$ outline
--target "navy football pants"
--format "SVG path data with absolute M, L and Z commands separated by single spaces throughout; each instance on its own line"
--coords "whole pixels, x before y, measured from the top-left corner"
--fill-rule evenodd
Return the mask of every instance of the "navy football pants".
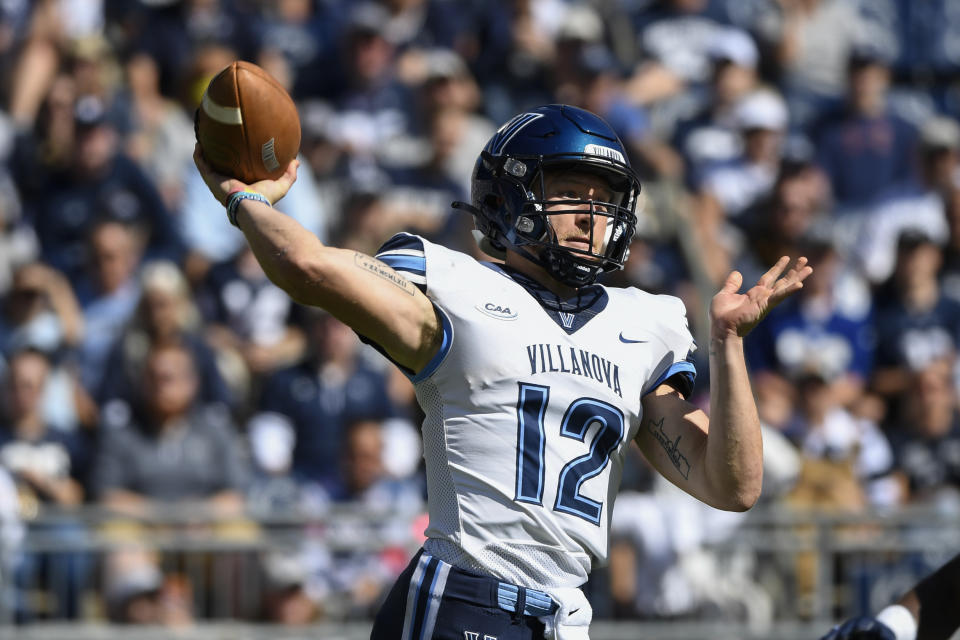
M 375 619 L 371 640 L 542 640 L 545 626 L 532 614 L 543 615 L 549 612 L 540 608 L 544 605 L 540 592 L 530 592 L 529 599 L 525 590 L 501 583 L 496 579 L 460 570 L 420 550 L 398 579 Z M 505 606 L 528 613 L 515 613 L 508 610 Z M 506 594 L 514 600 L 505 599 L 505 587 L 510 587 Z

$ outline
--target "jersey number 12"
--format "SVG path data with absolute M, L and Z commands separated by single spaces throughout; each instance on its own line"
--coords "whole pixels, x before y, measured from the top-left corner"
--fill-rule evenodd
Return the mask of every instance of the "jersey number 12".
M 571 403 L 564 413 L 560 427 L 560 435 L 583 442 L 592 423 L 600 424 L 591 442 L 589 452 L 568 462 L 560 472 L 554 510 L 580 517 L 598 526 L 603 504 L 579 494 L 582 483 L 601 473 L 623 438 L 625 421 L 622 412 L 611 404 L 592 398 L 579 398 Z M 549 399 L 549 387 L 520 382 L 517 407 L 518 425 L 518 443 L 516 477 L 516 501 L 542 505 L 544 482 L 545 415 Z

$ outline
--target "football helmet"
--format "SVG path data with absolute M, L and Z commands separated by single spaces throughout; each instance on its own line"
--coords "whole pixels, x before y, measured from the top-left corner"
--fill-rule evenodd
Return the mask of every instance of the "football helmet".
M 492 257 L 503 258 L 508 248 L 541 265 L 555 278 L 573 288 L 592 284 L 600 273 L 622 268 L 638 223 L 635 212 L 640 189 L 639 179 L 628 163 L 625 148 L 612 128 L 599 117 L 585 110 L 567 105 L 546 105 L 518 114 L 499 129 L 481 152 L 472 173 L 471 204 L 453 203 L 459 208 L 468 210 L 474 215 L 476 228 L 474 234 L 481 249 Z M 612 193 L 611 202 L 563 198 L 562 204 L 572 206 L 568 209 L 548 200 L 545 191 L 545 174 L 562 171 L 595 174 Z M 561 246 L 549 218 L 558 214 L 581 213 L 589 209 L 592 235 L 596 216 L 607 217 L 602 246 L 596 251 L 592 236 L 589 250 Z

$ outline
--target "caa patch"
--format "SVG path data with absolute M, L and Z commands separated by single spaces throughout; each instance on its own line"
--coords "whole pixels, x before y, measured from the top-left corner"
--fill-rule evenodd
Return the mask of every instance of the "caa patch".
M 511 307 L 489 302 L 477 304 L 475 308 L 487 315 L 496 319 L 510 321 L 515 320 L 518 316 L 518 312 L 511 310 Z

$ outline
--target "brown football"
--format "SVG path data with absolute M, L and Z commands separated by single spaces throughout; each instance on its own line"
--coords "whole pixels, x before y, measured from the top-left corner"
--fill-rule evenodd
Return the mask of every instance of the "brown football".
M 243 61 L 235 61 L 220 72 L 210 81 L 196 114 L 196 136 L 207 162 L 218 172 L 239 179 L 248 184 L 261 180 L 279 178 L 298 151 L 301 137 L 300 122 L 295 104 L 284 88 L 271 76 L 257 65 Z

